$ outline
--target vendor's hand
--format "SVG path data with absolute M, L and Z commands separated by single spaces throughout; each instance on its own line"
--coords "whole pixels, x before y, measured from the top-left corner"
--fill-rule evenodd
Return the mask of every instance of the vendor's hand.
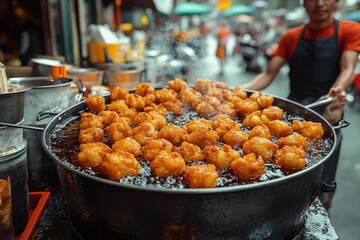
M 332 97 L 333 98 L 333 102 L 327 106 L 323 114 L 323 117 L 328 120 L 331 124 L 335 124 L 339 122 L 342 118 L 343 112 L 343 107 L 345 106 L 346 102 L 346 92 L 340 87 L 332 87 L 330 90 L 328 95 Z

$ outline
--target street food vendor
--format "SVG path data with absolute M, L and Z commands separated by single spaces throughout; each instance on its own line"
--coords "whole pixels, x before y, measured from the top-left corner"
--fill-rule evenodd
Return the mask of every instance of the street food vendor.
M 288 98 L 294 101 L 304 104 L 308 104 L 315 101 L 321 97 L 327 95 L 333 97 L 333 102 L 326 107 L 322 114 L 331 124 L 337 124 L 343 117 L 343 108 L 346 102 L 345 95 L 347 89 L 353 81 L 354 77 L 354 71 L 360 49 L 360 25 L 355 22 L 334 19 L 332 14 L 340 0 L 304 0 L 303 5 L 308 15 L 309 19 L 308 23 L 291 29 L 284 33 L 274 54 L 265 71 L 256 76 L 253 80 L 243 85 L 243 88 L 255 90 L 261 90 L 268 86 L 275 78 L 281 67 L 288 63 L 290 68 L 289 76 L 290 82 L 290 94 Z M 323 182 L 330 184 L 335 180 L 336 171 L 340 148 L 342 134 L 338 133 L 338 145 L 333 155 L 324 165 L 324 170 L 322 178 Z M 334 193 L 322 193 L 320 197 L 325 207 L 329 210 Z

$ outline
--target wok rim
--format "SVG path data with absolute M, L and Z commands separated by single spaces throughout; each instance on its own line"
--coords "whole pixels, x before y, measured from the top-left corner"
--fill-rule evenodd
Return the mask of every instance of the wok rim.
M 150 186 L 140 186 L 118 182 L 108 179 L 106 179 L 91 175 L 70 167 L 71 163 L 65 163 L 56 156 L 49 148 L 47 144 L 47 140 L 51 134 L 51 133 L 59 123 L 55 124 L 55 127 L 51 129 L 51 132 L 47 134 L 50 130 L 50 126 L 56 121 L 60 120 L 61 121 L 67 120 L 72 116 L 67 116 L 67 112 L 83 104 L 85 105 L 85 109 L 87 109 L 85 102 L 85 100 L 78 103 L 64 110 L 51 119 L 43 130 L 41 141 L 43 147 L 46 152 L 56 164 L 72 172 L 81 176 L 100 183 L 107 184 L 116 187 L 125 188 L 129 190 L 175 194 L 206 194 L 229 193 L 250 190 L 256 188 L 269 187 L 301 177 L 306 174 L 322 167 L 325 162 L 330 158 L 334 152 L 337 144 L 337 136 L 334 128 L 325 118 L 313 110 L 294 101 L 263 92 L 265 94 L 294 105 L 305 110 L 309 111 L 314 115 L 319 118 L 331 129 L 333 140 L 332 148 L 328 154 L 318 162 L 307 168 L 283 177 L 268 180 L 261 182 L 250 183 L 242 185 L 231 186 L 210 188 L 185 188 L 181 189 L 177 188 L 158 188 Z M 242 89 L 248 93 L 253 93 L 258 91 Z M 102 96 L 103 97 L 109 97 L 109 94 Z

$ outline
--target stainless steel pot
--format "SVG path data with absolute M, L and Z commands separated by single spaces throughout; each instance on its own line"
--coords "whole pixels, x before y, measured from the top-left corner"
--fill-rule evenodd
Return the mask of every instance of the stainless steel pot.
M 86 104 L 82 102 L 69 108 L 52 119 L 46 127 L 42 135 L 42 144 L 44 149 L 56 163 L 58 177 L 62 191 L 69 206 L 72 223 L 79 235 L 85 239 L 256 239 L 289 239 L 293 237 L 300 231 L 304 224 L 306 210 L 323 186 L 320 182 L 324 162 L 333 154 L 334 148 L 322 159 L 311 167 L 285 177 L 262 182 L 238 186 L 204 189 L 163 189 L 134 186 L 92 176 L 78 170 L 64 160 L 59 158 L 52 149 L 51 138 L 56 137 L 67 123 L 77 117 L 87 109 Z M 290 114 L 302 117 L 307 120 L 321 123 L 325 131 L 325 137 L 330 139 L 335 147 L 337 140 L 334 129 L 326 120 L 314 111 L 296 103 L 285 99 L 275 97 L 274 105 L 279 106 Z

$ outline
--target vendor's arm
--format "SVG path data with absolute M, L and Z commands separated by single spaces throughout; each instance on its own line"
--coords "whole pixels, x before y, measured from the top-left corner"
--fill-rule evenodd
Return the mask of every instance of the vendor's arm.
M 243 89 L 256 90 L 261 90 L 269 86 L 276 76 L 281 68 L 286 62 L 282 57 L 278 56 L 274 56 L 269 63 L 265 71 L 259 74 L 251 81 L 241 86 Z

